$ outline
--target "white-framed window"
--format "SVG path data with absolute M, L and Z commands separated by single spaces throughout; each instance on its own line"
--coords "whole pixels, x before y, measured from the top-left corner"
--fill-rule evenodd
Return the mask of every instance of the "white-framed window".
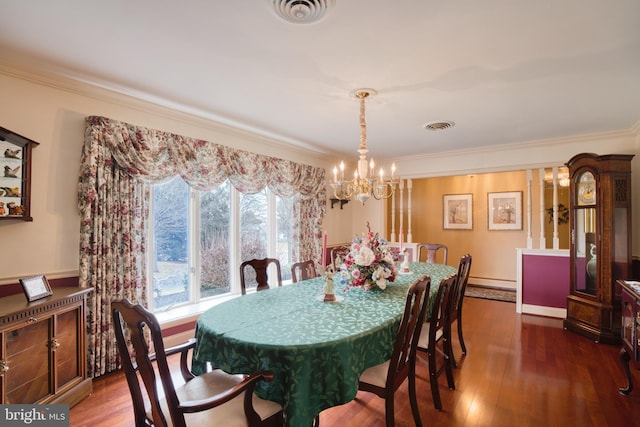
M 174 307 L 200 303 L 204 300 L 225 297 L 240 293 L 239 276 L 239 266 L 244 260 L 271 257 L 280 259 L 283 282 L 290 281 L 290 269 L 295 241 L 293 234 L 294 197 L 282 198 L 265 189 L 253 194 L 239 193 L 228 181 L 209 191 L 199 191 L 190 187 L 178 176 L 170 180 L 152 185 L 151 221 L 148 252 L 149 306 L 155 312 L 166 311 Z

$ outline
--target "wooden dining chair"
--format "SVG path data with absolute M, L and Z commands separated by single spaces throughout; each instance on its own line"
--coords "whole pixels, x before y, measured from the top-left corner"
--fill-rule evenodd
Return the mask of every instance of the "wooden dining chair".
M 308 260 L 304 261 L 301 261 L 293 264 L 291 268 L 292 282 L 295 283 L 301 280 L 305 280 L 313 278 L 318 277 L 318 275 L 315 268 L 315 264 L 313 260 Z
M 462 354 L 466 355 L 467 351 L 462 332 L 462 306 L 469 277 L 472 259 L 471 254 L 466 254 L 460 258 L 457 275 L 457 281 L 453 295 L 451 297 L 452 301 L 450 314 L 447 328 L 448 340 L 452 343 L 451 337 L 452 333 L 451 331 L 453 322 L 456 322 L 459 341 L 462 350 Z M 453 352 L 453 345 L 450 346 L 451 352 L 449 356 L 453 367 L 458 367 Z
M 187 366 L 188 351 L 195 346 L 195 338 L 181 345 L 165 349 L 160 326 L 155 316 L 140 305 L 134 305 L 127 300 L 116 300 L 111 303 L 117 345 L 132 398 L 136 426 L 173 426 L 177 427 L 214 425 L 219 426 L 280 426 L 283 422 L 283 410 L 279 404 L 257 397 L 253 392 L 258 381 L 273 381 L 273 372 L 263 371 L 247 375 L 230 375 L 217 368 L 196 377 Z M 180 370 L 184 383 L 176 387 L 166 356 L 180 353 Z
M 341 246 L 337 246 L 331 249 L 330 255 L 331 259 L 331 263 L 333 266 L 335 272 L 339 271 L 341 265 L 342 265 L 343 261 L 350 251 L 350 247 L 342 245 Z
M 417 427 L 422 427 L 416 392 L 415 360 L 418 341 L 425 320 L 429 297 L 430 279 L 427 275 L 421 277 L 412 283 L 407 293 L 404 313 L 401 321 L 393 351 L 390 359 L 383 363 L 366 369 L 359 378 L 359 390 L 371 392 L 385 400 L 386 427 L 393 427 L 395 423 L 394 410 L 394 398 L 395 392 L 408 378 L 409 398 L 415 423 Z
M 281 269 L 279 260 L 275 258 L 266 258 L 262 259 L 253 259 L 243 262 L 240 266 L 241 292 L 242 296 L 246 294 L 247 285 L 253 277 L 251 273 L 255 274 L 256 291 L 259 291 L 269 289 L 268 269 L 271 264 L 275 265 L 276 269 L 276 277 L 278 286 L 282 286 Z
M 431 243 L 422 243 L 417 245 L 418 256 L 417 259 L 418 261 L 422 260 L 422 251 L 425 250 L 426 252 L 426 263 L 436 263 L 438 256 L 438 251 L 442 251 L 442 264 L 447 264 L 448 252 L 448 248 L 445 244 Z
M 433 302 L 430 315 L 427 324 L 422 330 L 418 341 L 417 350 L 418 354 L 424 353 L 427 357 L 428 368 L 430 385 L 435 408 L 439 411 L 443 409 L 439 389 L 438 378 L 444 370 L 446 374 L 448 385 L 451 390 L 455 389 L 455 385 L 452 366 L 449 355 L 451 354 L 449 337 L 445 334 L 445 330 L 448 320 L 448 316 L 451 309 L 451 291 L 457 280 L 457 275 L 455 274 L 441 280 L 435 299 Z M 442 363 L 437 363 L 440 359 Z

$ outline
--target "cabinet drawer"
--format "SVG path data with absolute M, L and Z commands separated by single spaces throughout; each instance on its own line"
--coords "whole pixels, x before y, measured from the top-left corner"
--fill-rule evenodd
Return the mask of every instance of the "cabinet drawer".
M 5 388 L 5 403 L 34 403 L 52 393 L 50 379 L 51 363 L 49 347 L 49 339 L 51 328 L 51 319 L 48 318 L 18 329 L 7 332 L 5 358 L 9 370 L 4 374 Z

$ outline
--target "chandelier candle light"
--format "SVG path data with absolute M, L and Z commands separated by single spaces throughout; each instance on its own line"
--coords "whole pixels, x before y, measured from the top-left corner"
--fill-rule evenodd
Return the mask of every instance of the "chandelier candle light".
M 360 156 L 358 161 L 357 168 L 354 172 L 353 179 L 345 182 L 344 175 L 345 164 L 341 161 L 339 168 L 334 166 L 333 172 L 334 178 L 333 182 L 330 184 L 333 189 L 335 199 L 342 200 L 349 200 L 354 197 L 363 204 L 372 196 L 377 200 L 390 198 L 394 193 L 400 179 L 395 176 L 395 163 L 392 164 L 391 171 L 391 177 L 385 178 L 383 168 L 380 169 L 378 178 L 375 177 L 375 164 L 372 158 L 370 162 L 367 161 L 367 148 L 365 114 L 365 99 L 371 95 L 378 93 L 372 89 L 359 89 L 354 92 L 354 96 L 360 100 L 360 117 L 361 137 L 358 152 Z

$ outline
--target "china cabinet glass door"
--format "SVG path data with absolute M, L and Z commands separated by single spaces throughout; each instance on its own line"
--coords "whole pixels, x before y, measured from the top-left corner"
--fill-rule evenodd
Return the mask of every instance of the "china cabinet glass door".
M 578 175 L 576 182 L 576 200 L 574 204 L 574 228 L 573 232 L 574 248 L 575 287 L 574 291 L 596 296 L 598 264 L 598 249 L 599 241 L 597 231 L 596 186 L 596 181 L 592 172 L 587 171 Z

